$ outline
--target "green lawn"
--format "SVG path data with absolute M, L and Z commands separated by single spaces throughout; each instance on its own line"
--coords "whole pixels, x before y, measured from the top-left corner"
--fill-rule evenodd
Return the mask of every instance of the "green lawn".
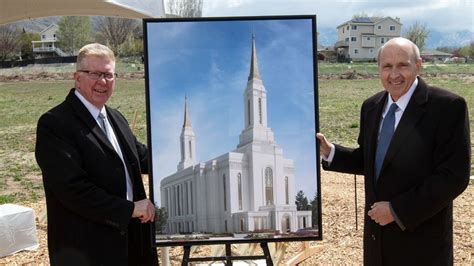
M 32 81 L 28 82 L 18 82 L 0 83 L 0 111 L 2 115 L 0 122 L 0 173 L 0 203 L 13 202 L 34 201 L 42 196 L 41 174 L 34 158 L 34 153 L 36 122 L 41 114 L 56 105 L 62 102 L 72 85 L 72 81 Z M 319 85 L 320 129 L 330 140 L 344 145 L 355 146 L 359 127 L 359 113 L 361 104 L 363 100 L 381 89 L 379 80 L 375 79 L 367 80 L 320 80 Z M 135 131 L 139 139 L 146 144 L 146 120 L 144 80 L 118 80 L 115 93 L 108 104 L 119 109 L 131 124 L 136 110 L 138 115 Z M 442 78 L 427 78 L 428 83 L 447 88 L 464 97 L 468 102 L 470 115 L 471 137 L 471 143 L 474 138 L 474 96 L 473 81 L 466 77 L 444 77 Z M 470 174 L 474 173 L 472 166 Z

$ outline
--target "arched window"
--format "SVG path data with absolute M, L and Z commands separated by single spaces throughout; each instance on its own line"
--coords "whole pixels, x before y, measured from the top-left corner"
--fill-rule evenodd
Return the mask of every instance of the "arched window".
M 226 211 L 226 193 L 227 195 L 226 190 L 226 176 L 224 173 L 223 178 L 223 199 L 224 207 L 224 211 Z
M 266 204 L 267 206 L 272 205 L 273 205 L 273 172 L 271 168 L 269 167 L 268 166 L 265 170 L 265 192 Z
M 258 100 L 259 116 L 259 123 L 262 124 L 262 101 L 260 97 Z
M 242 182 L 241 173 L 238 173 L 237 178 L 238 176 L 238 200 L 239 210 L 242 210 Z
M 288 176 L 285 176 L 285 204 L 289 204 L 289 185 Z

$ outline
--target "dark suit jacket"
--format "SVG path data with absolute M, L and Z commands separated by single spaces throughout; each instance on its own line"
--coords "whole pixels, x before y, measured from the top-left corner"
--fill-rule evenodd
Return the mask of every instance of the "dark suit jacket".
M 369 265 L 449 265 L 453 263 L 452 200 L 465 190 L 469 181 L 470 163 L 470 144 L 469 121 L 466 103 L 464 99 L 445 90 L 429 86 L 419 77 L 419 82 L 395 131 L 384 161 L 378 181 L 374 182 L 374 163 L 378 132 L 383 108 L 388 96 L 388 92 L 380 92 L 364 101 L 361 111 L 361 126 L 358 140 L 359 148 L 351 149 L 336 145 L 336 154 L 330 166 L 323 162 L 323 167 L 328 170 L 348 173 L 363 174 L 365 178 L 365 187 L 364 264 Z M 394 222 L 384 226 L 380 226 L 370 219 L 367 213 L 373 203 L 380 201 L 390 201 L 394 211 L 406 228 L 405 232 Z
M 141 224 L 138 219 L 131 219 L 134 203 L 126 200 L 126 185 L 123 163 L 94 118 L 75 95 L 73 88 L 64 102 L 42 115 L 39 120 L 37 129 L 36 158 L 42 172 L 48 212 L 48 243 L 51 265 L 128 265 L 129 259 L 134 261 L 133 265 L 149 265 L 157 263 L 156 254 L 151 247 L 151 224 Z M 134 190 L 134 201 L 145 199 L 146 196 L 140 174 L 148 171 L 147 147 L 138 142 L 132 133 L 125 118 L 116 110 L 106 107 L 107 113 L 121 147 Z

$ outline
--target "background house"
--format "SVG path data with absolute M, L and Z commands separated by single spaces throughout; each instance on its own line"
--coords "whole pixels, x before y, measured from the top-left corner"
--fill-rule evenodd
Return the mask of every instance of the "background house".
M 55 45 L 58 41 L 56 33 L 58 30 L 58 26 L 55 24 L 51 24 L 40 32 L 41 40 L 37 41 L 32 41 L 33 51 L 35 58 L 55 57 L 58 56 L 69 56 L 65 53 Z
M 436 50 L 422 50 L 421 52 L 421 56 L 424 62 L 434 62 L 438 61 L 439 62 L 443 62 L 453 56 L 453 54 L 440 51 Z
M 345 22 L 337 27 L 338 37 L 335 46 L 340 61 L 357 60 L 375 60 L 377 56 L 378 50 L 385 42 L 395 37 L 400 37 L 401 28 L 402 24 L 400 23 L 399 18 L 394 19 L 390 17 L 358 17 Z

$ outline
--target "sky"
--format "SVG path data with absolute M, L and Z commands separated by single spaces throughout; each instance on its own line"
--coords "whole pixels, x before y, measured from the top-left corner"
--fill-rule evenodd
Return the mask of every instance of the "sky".
M 399 17 L 404 27 L 408 27 L 416 21 L 426 24 L 427 28 L 443 32 L 450 31 L 469 30 L 474 32 L 474 0 L 203 0 L 203 16 L 250 16 L 273 15 L 316 14 L 317 18 L 318 27 L 331 27 L 335 28 L 339 25 L 351 19 L 353 15 L 362 13 L 362 12 L 370 16 L 384 16 Z
M 296 192 L 301 189 L 311 199 L 316 192 L 315 109 L 314 82 L 312 54 L 312 28 L 310 19 L 289 20 L 194 22 L 179 23 L 173 22 L 147 24 L 149 69 L 149 90 L 154 190 L 158 193 L 160 179 L 176 172 L 180 158 L 180 138 L 184 114 L 184 99 L 186 95 L 191 122 L 196 138 L 196 149 L 198 162 L 206 162 L 235 149 L 239 142 L 239 136 L 244 127 L 244 103 L 243 96 L 246 86 L 250 65 L 252 33 L 255 33 L 259 70 L 267 93 L 268 125 L 274 133 L 276 142 L 283 150 L 284 158 L 294 159 L 296 186 Z M 155 196 L 154 200 L 159 203 L 159 199 Z

